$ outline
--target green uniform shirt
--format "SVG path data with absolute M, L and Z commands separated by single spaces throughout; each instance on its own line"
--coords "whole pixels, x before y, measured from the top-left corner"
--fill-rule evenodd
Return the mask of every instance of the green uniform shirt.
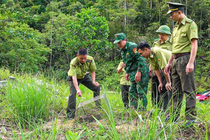
M 171 51 L 165 50 L 167 49 L 162 49 L 157 47 L 153 47 L 152 49 L 151 47 L 151 53 L 149 58 L 148 58 L 153 69 L 153 70 L 157 70 L 165 68 L 171 55 Z
M 121 72 L 120 71 L 121 77 L 120 84 L 123 85 L 130 85 L 130 81 L 127 81 L 125 78 L 126 72 L 124 68 L 123 68 Z M 122 61 L 121 61 L 118 66 L 117 70 L 121 68 L 123 63 Z
M 196 38 L 198 38 L 198 32 L 196 23 L 190 19 L 189 20 L 186 16 L 181 22 L 180 26 L 178 23 L 178 22 L 175 24 L 173 32 L 171 37 L 172 49 L 172 54 L 176 54 L 181 53 L 191 52 L 191 39 Z
M 132 72 L 136 72 L 137 70 L 143 72 L 141 71 L 145 71 L 144 70 L 143 66 L 144 67 L 146 66 L 145 59 L 145 58 L 140 55 L 137 51 L 137 45 L 136 43 L 128 42 L 127 41 L 125 48 L 126 49 L 121 49 L 121 55 L 123 60 L 126 65 L 125 67 L 126 73 L 131 74 Z
M 80 63 L 78 58 L 77 57 L 71 60 L 70 64 L 70 68 L 68 72 L 68 76 L 77 76 L 77 79 L 83 79 L 89 69 L 90 71 L 91 72 L 96 70 L 96 67 L 93 57 L 92 57 L 88 55 L 87 58 L 86 62 L 83 64 Z
M 155 42 L 154 41 L 153 47 L 157 47 L 171 51 L 172 51 L 172 44 L 169 40 L 169 37 L 166 41 L 161 44 L 161 40 L 159 40 Z

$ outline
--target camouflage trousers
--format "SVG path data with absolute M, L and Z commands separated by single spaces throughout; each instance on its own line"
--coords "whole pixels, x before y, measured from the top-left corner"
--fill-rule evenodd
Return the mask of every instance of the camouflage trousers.
M 146 98 L 147 92 L 149 79 L 148 68 L 144 71 L 146 72 L 141 72 L 141 81 L 137 83 L 136 81 L 135 83 L 135 78 L 136 72 L 133 72 L 129 74 L 131 83 L 130 88 L 130 106 L 136 109 L 145 110 L 146 110 L 148 102 L 147 101 L 147 96 Z M 140 98 L 140 104 L 138 104 L 139 100 Z

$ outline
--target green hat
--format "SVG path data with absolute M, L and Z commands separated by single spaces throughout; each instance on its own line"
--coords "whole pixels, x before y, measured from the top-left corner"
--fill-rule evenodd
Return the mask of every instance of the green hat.
M 115 39 L 114 44 L 115 44 L 121 41 L 122 40 L 126 39 L 126 35 L 123 33 L 119 33 L 115 34 Z
M 167 13 L 168 14 L 172 13 L 172 12 L 183 9 L 185 6 L 184 4 L 172 2 L 167 2 L 169 9 Z
M 161 26 L 160 26 L 156 32 L 159 33 L 163 33 L 171 35 L 171 33 L 170 29 L 167 25 L 163 25 Z

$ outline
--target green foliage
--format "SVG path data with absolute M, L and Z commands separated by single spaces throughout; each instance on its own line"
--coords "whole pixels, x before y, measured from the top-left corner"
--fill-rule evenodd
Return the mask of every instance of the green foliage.
M 75 19 L 69 21 L 67 28 L 69 30 L 68 35 L 71 38 L 67 38 L 66 45 L 69 51 L 70 55 L 76 54 L 78 48 L 87 48 L 89 52 L 90 55 L 95 53 L 97 50 L 97 54 L 100 56 L 105 53 L 106 48 L 108 48 L 112 46 L 107 40 L 108 35 L 109 31 L 108 25 L 106 19 L 103 17 L 98 16 L 98 14 L 93 8 L 90 8 L 86 9 L 82 9 L 82 12 L 77 14 Z
M 13 23 L 12 21 L 6 19 L 10 19 L 13 14 L 8 14 L 4 10 L 0 16 L 3 20 L 4 21 L 0 23 L 0 28 L 1 32 L 0 37 L 0 48 L 1 52 L 0 57 L 0 67 L 4 66 L 10 68 L 11 71 L 36 71 L 40 68 L 40 64 L 41 64 L 47 60 L 45 55 L 49 52 L 50 52 L 50 49 L 45 46 L 47 45 L 42 44 L 43 42 L 42 34 L 36 30 L 30 28 L 27 24 L 18 22 L 18 20 L 13 20 Z
M 119 90 L 120 88 L 120 74 L 117 73 L 117 68 L 120 61 L 116 60 L 114 61 L 109 61 L 108 63 L 103 62 L 99 64 L 97 64 L 96 78 L 102 86 L 103 84 L 104 86 L 104 87 L 110 90 Z

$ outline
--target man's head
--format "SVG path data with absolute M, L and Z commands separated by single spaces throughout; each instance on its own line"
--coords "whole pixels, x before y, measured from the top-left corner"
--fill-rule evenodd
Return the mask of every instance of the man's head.
M 79 59 L 80 63 L 84 64 L 86 62 L 87 58 L 87 50 L 83 48 L 81 48 L 78 50 L 77 57 Z
M 180 3 L 168 2 L 167 3 L 169 8 L 169 12 L 168 10 L 167 14 L 170 14 L 170 18 L 174 21 L 178 21 L 182 20 L 184 12 L 184 9 L 185 5 Z
M 147 42 L 143 41 L 142 42 L 141 41 L 137 47 L 137 48 L 138 53 L 142 54 L 140 55 L 146 58 L 148 58 L 149 57 L 151 52 L 151 48 Z
M 162 27 L 161 25 L 157 31 L 156 32 L 158 33 L 159 39 L 162 41 L 160 42 L 165 42 L 168 38 L 170 34 L 171 36 L 171 33 L 170 28 L 166 25 L 162 25 Z
M 120 49 L 124 49 L 126 45 L 127 41 L 126 36 L 124 33 L 119 33 L 115 34 L 115 39 L 114 44 L 118 43 L 116 44 L 118 45 Z

